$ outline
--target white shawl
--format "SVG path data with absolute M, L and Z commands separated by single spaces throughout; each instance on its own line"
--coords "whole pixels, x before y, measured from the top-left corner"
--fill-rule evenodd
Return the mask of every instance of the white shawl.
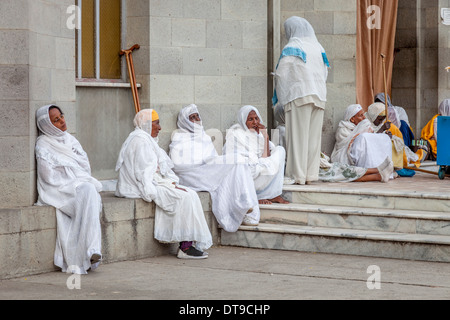
M 327 92 L 326 83 L 328 75 L 328 70 L 327 65 L 324 60 L 326 56 L 324 49 L 317 39 L 313 28 L 307 20 L 299 17 L 290 17 L 285 23 L 286 37 L 289 41 L 282 52 L 293 50 L 302 53 L 304 60 L 294 55 L 282 55 L 275 73 L 275 83 L 276 93 L 279 103 L 283 106 L 296 99 L 314 95 L 322 102 L 327 102 Z
M 332 162 L 336 162 L 346 164 L 354 165 L 352 158 L 350 155 L 350 151 L 356 137 L 363 133 L 369 133 L 373 132 L 370 121 L 366 120 L 361 121 L 358 125 L 356 125 L 350 121 L 362 108 L 360 105 L 350 105 L 347 109 L 345 117 L 339 124 L 336 134 L 336 141 L 334 149 L 332 153 L 331 158 Z

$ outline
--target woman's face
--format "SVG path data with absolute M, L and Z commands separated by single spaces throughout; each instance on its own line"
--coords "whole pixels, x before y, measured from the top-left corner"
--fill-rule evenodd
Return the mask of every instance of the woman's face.
M 200 123 L 201 121 L 200 117 L 198 113 L 193 113 L 195 114 L 191 114 L 189 117 L 189 121 L 193 122 L 194 123 Z
M 57 108 L 53 108 L 49 110 L 49 115 L 51 123 L 57 128 L 64 132 L 67 131 L 67 126 L 65 121 L 64 116 Z
M 246 123 L 247 128 L 250 130 L 254 129 L 257 133 L 259 133 L 260 127 L 260 120 L 255 111 L 251 111 L 248 116 Z
M 377 126 L 384 122 L 384 121 L 386 117 L 387 116 L 381 115 L 380 116 L 379 115 L 375 121 L 374 120 L 374 125 Z
M 364 113 L 363 109 L 362 111 L 361 109 L 357 114 L 350 119 L 350 120 L 353 124 L 357 125 L 362 121 L 366 119 Z
M 152 122 L 152 128 L 151 135 L 154 139 L 155 138 L 159 135 L 159 131 L 161 130 L 160 121 L 158 120 Z

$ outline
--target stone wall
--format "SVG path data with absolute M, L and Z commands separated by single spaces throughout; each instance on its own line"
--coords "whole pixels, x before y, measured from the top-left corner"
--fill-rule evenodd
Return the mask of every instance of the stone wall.
M 69 122 L 76 121 L 74 108 L 75 102 L 74 53 L 74 32 L 66 27 L 66 8 L 73 3 L 69 0 L 34 1 L 20 0 L 5 0 L 0 2 L 0 83 L 0 171 L 0 208 L 31 205 L 36 199 L 36 175 L 34 149 L 37 133 L 35 122 L 35 112 L 40 106 L 51 103 L 60 105 L 66 114 Z

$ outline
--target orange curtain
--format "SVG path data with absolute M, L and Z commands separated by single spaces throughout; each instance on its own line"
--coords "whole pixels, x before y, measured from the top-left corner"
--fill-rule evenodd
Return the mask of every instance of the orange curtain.
M 374 95 L 385 91 L 383 65 L 381 54 L 385 55 L 387 91 L 391 97 L 392 74 L 394 58 L 394 50 L 397 20 L 398 0 L 358 0 L 357 29 L 357 73 L 356 77 L 357 97 L 357 103 L 362 105 L 365 110 L 373 103 Z

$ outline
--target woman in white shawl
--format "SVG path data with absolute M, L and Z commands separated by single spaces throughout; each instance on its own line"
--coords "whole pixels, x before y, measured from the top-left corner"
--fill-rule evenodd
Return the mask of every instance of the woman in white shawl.
M 392 161 L 392 148 L 389 136 L 385 134 L 374 134 L 371 122 L 366 119 L 362 107 L 358 104 L 348 106 L 344 119 L 340 123 L 336 135 L 336 141 L 334 149 L 331 156 L 332 163 L 340 163 L 368 169 L 376 169 L 381 175 L 383 182 L 387 182 L 393 172 Z
M 307 20 L 294 16 L 286 20 L 285 25 L 286 37 L 289 41 L 283 50 L 275 74 L 275 91 L 273 101 L 273 105 L 279 104 L 284 107 L 286 126 L 286 150 L 287 154 L 286 169 L 286 176 L 294 179 L 296 183 L 301 184 L 318 180 L 324 111 L 327 99 L 327 90 L 326 85 L 329 63 L 324 49 L 317 39 L 313 28 Z
M 212 204 L 212 210 L 220 226 L 227 232 L 236 232 L 241 224 L 248 225 L 258 225 L 260 217 L 259 205 L 250 170 L 247 165 L 228 163 L 225 156 L 219 156 L 210 137 L 204 130 L 198 110 L 196 105 L 192 104 L 183 108 L 179 114 L 177 123 L 180 131 L 174 134 L 170 146 L 170 156 L 174 164 L 174 171 L 180 179 L 180 183 L 191 188 L 196 191 L 206 191 L 211 194 Z
M 274 202 L 281 203 L 289 203 L 281 197 L 284 179 L 285 149 L 280 146 L 276 147 L 273 143 L 269 141 L 266 129 L 262 122 L 262 119 L 257 108 L 248 105 L 241 108 L 238 114 L 238 123 L 227 130 L 226 138 L 226 142 L 223 149 L 223 154 L 227 156 L 227 161 L 234 161 L 247 163 L 251 170 L 252 175 L 257 196 L 260 204 L 270 204 Z
M 39 197 L 36 205 L 49 205 L 56 208 L 57 226 L 57 237 L 54 258 L 55 265 L 61 268 L 63 272 L 86 274 L 88 270 L 97 268 L 101 259 L 101 235 L 100 214 L 102 210 L 102 203 L 99 193 L 102 187 L 101 183 L 91 176 L 90 164 L 87 156 L 77 139 L 67 132 L 67 126 L 61 108 L 51 105 L 39 108 L 36 114 L 37 125 L 40 132 L 35 148 L 37 163 L 37 186 Z
M 157 240 L 163 243 L 181 243 L 176 257 L 183 259 L 200 259 L 207 258 L 207 253 L 202 251 L 209 248 L 212 244 L 212 237 L 205 219 L 201 203 L 197 193 L 189 188 L 179 185 L 179 179 L 172 170 L 173 163 L 165 151 L 160 148 L 157 142 L 158 133 L 161 129 L 158 115 L 153 109 L 145 109 L 136 114 L 134 121 L 135 129 L 129 136 L 122 146 L 116 166 L 116 171 L 120 171 L 115 196 L 130 198 L 141 198 L 148 202 L 154 201 L 156 205 L 154 236 Z

